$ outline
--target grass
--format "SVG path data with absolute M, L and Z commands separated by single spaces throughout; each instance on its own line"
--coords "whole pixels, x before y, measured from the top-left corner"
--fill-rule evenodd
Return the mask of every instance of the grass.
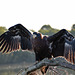
M 28 66 L 32 64 L 28 63 L 30 64 L 26 63 L 22 63 L 20 64 L 16 64 L 4 65 L 0 65 L 0 75 L 17 75 L 18 72 L 22 69 L 23 69 Z

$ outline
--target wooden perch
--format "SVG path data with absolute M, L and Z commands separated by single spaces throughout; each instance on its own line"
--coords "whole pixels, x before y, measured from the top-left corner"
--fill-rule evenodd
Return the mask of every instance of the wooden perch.
M 44 59 L 38 63 L 33 65 L 34 66 L 32 66 L 25 68 L 25 69 L 22 73 L 21 75 L 25 75 L 29 74 L 29 73 L 34 71 L 44 66 L 59 66 L 67 68 L 74 70 L 75 70 L 75 64 L 73 64 L 69 62 L 63 57 L 55 57 L 57 58 L 53 58 L 50 60 L 47 58 Z

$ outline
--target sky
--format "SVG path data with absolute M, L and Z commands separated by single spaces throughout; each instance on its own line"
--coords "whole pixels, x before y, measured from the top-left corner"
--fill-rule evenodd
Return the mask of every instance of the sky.
M 6 26 L 4 27 L 8 28 L 16 24 L 20 23 L 24 25 L 27 29 L 32 29 L 36 31 L 38 31 L 43 25 L 48 24 L 52 27 L 57 29 L 61 29 L 66 28 L 64 29 L 70 30 L 73 24 L 75 24 L 75 0 L 0 0 L 0 26 Z

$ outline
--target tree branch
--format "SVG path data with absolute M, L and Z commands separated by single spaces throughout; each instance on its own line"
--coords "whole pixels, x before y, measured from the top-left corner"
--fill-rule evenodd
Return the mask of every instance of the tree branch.
M 73 64 L 69 62 L 63 57 L 55 57 L 57 58 L 52 58 L 51 60 L 47 58 L 44 59 L 38 63 L 26 68 L 25 69 L 22 73 L 21 75 L 25 75 L 29 74 L 29 73 L 34 71 L 44 66 L 59 66 L 67 68 L 74 70 L 75 70 L 75 64 Z

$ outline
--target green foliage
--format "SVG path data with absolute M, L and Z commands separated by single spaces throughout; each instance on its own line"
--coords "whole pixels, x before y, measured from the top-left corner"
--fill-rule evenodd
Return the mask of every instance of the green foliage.
M 49 36 L 54 34 L 55 33 L 59 31 L 60 30 L 56 29 L 53 28 L 49 25 L 43 25 L 39 31 L 41 33 L 44 35 L 49 35 Z
M 0 27 L 0 35 L 6 31 L 7 29 L 4 27 Z
M 71 30 L 75 29 L 75 25 L 74 23 L 71 29 L 73 29 Z
M 75 24 L 73 24 L 73 25 L 70 32 L 75 36 Z
M 44 25 L 40 28 L 43 30 L 48 30 L 52 27 L 49 25 Z
M 32 28 L 30 31 L 35 32 Z

